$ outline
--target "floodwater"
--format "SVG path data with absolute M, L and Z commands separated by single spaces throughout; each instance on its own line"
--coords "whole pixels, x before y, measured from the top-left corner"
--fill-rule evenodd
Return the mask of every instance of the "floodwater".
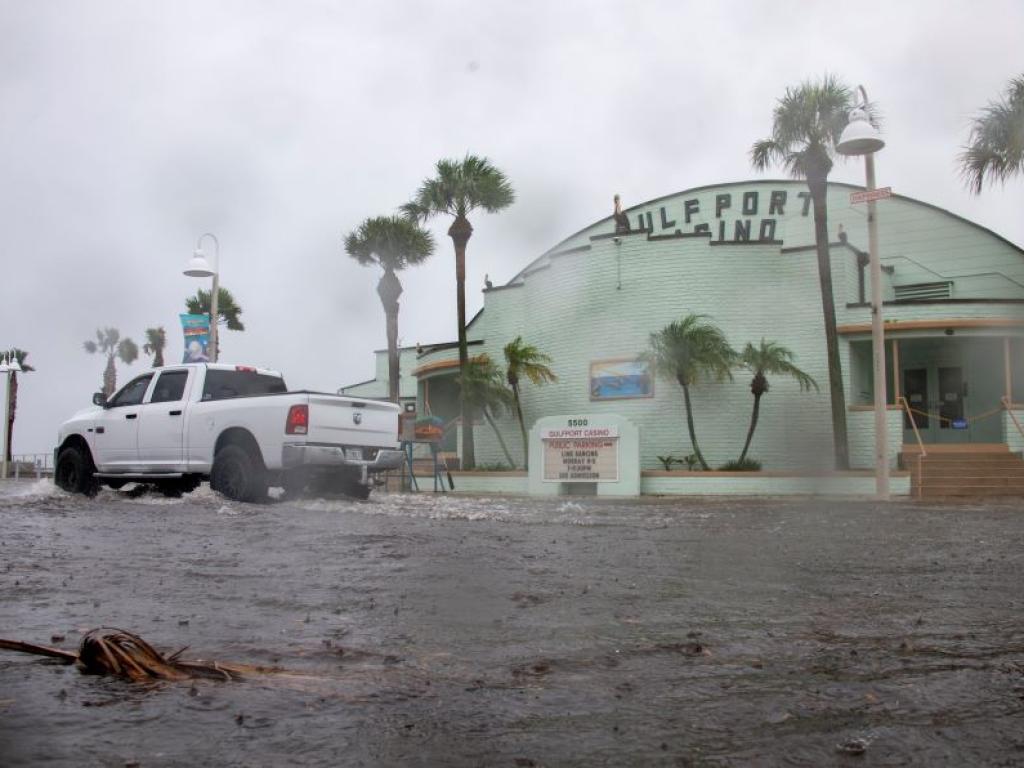
M 178 501 L 105 490 L 95 499 L 72 498 L 42 481 L 0 487 L 0 637 L 75 648 L 84 630 L 103 625 L 127 628 L 167 653 L 189 645 L 182 657 L 271 665 L 283 670 L 238 681 L 141 684 L 94 676 L 33 656 L 0 650 L 0 763 L 6 766 L 330 765 L 387 766 L 1024 765 L 1024 513 L 1019 502 L 954 506 L 782 500 L 611 501 L 589 498 L 547 500 L 384 494 L 365 502 L 327 500 L 249 505 L 228 502 L 204 487 Z

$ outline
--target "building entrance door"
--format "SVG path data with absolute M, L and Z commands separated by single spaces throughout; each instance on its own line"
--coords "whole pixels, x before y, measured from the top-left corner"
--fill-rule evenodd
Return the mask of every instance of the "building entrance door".
M 930 364 L 903 368 L 903 392 L 912 410 L 912 418 L 924 442 L 935 443 L 964 443 L 970 440 L 970 427 L 964 420 L 965 414 L 964 399 L 967 395 L 967 386 L 962 365 Z M 904 414 L 904 428 L 907 432 L 906 440 L 913 441 L 911 418 Z

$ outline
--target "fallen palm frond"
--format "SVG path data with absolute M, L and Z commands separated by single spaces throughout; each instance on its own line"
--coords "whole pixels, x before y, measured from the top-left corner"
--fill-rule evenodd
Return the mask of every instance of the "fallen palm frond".
M 68 663 L 76 663 L 83 673 L 115 675 L 135 681 L 158 680 L 181 680 L 199 678 L 234 680 L 246 673 L 271 673 L 279 670 L 257 666 L 198 661 L 185 661 L 178 659 L 185 647 L 166 657 L 137 635 L 117 628 L 96 628 L 85 634 L 76 653 L 55 648 L 17 641 L 0 639 L 0 648 L 56 658 Z

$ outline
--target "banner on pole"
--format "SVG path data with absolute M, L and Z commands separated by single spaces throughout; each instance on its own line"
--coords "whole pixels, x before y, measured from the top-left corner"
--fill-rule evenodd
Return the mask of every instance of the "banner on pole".
M 210 323 L 208 314 L 179 314 L 182 326 L 184 339 L 184 346 L 183 363 L 209 362 L 208 349 L 210 329 Z

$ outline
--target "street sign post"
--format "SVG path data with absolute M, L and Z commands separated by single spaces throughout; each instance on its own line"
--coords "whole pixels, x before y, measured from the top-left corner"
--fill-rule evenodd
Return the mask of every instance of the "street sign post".
M 850 194 L 850 203 L 855 204 L 879 200 L 892 197 L 892 191 L 891 187 L 885 187 L 883 188 L 873 189 L 854 192 Z

